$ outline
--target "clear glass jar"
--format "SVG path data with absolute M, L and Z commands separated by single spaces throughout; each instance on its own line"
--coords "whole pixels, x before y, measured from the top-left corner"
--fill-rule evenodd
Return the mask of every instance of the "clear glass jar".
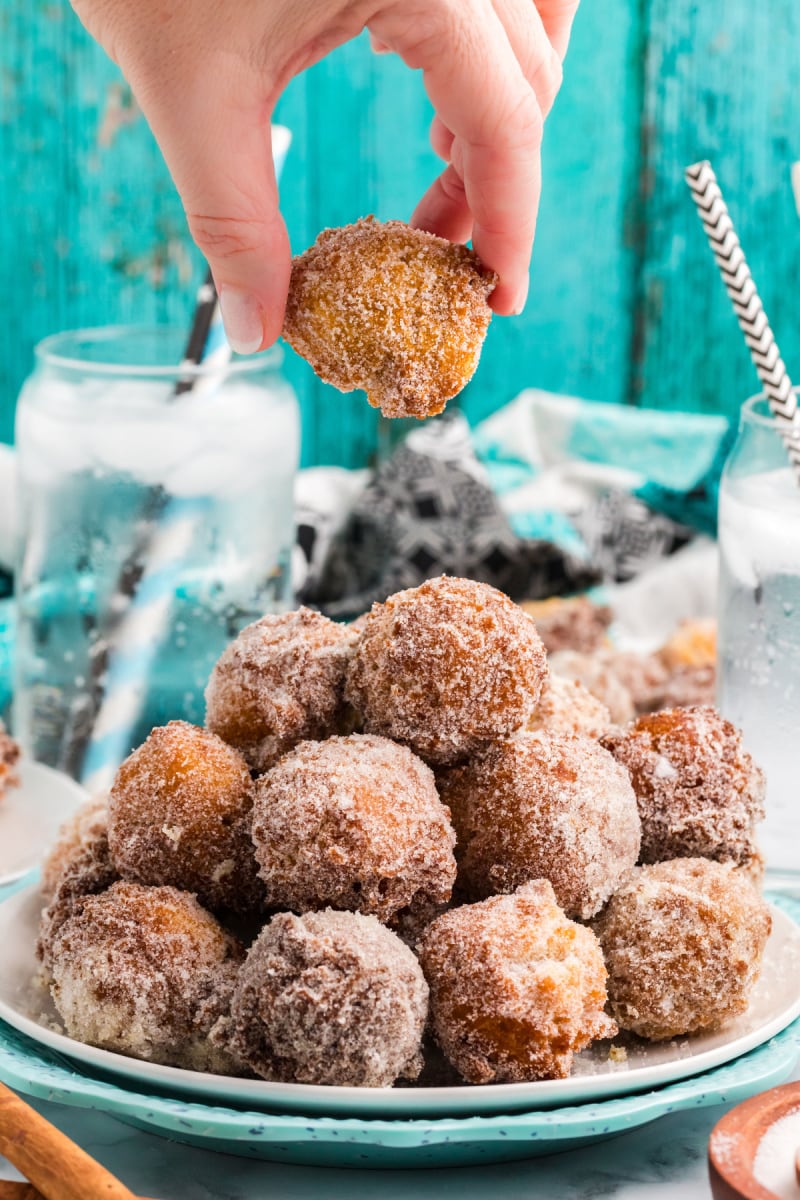
M 743 405 L 738 437 L 724 470 L 720 487 L 719 520 L 720 579 L 719 600 L 718 700 L 722 713 L 743 730 L 745 746 L 767 773 L 767 818 L 757 834 L 770 872 L 791 873 L 800 885 L 800 795 L 796 784 L 800 743 L 800 485 L 794 475 L 765 398 L 758 395 Z
M 242 627 L 267 612 L 284 610 L 292 604 L 290 572 L 294 534 L 293 486 L 299 451 L 299 416 L 295 394 L 280 374 L 281 350 L 221 365 L 180 368 L 185 333 L 175 329 L 111 328 L 56 335 L 37 346 L 35 370 L 21 391 L 16 420 L 20 528 L 13 728 L 29 756 L 72 773 L 95 789 L 107 785 L 117 763 L 157 725 L 176 717 L 201 724 L 204 714 L 204 689 L 215 659 Z M 191 382 L 191 389 L 176 394 L 178 381 Z

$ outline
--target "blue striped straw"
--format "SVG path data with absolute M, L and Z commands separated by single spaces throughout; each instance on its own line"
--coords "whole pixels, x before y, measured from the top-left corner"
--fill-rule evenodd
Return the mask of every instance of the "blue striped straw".
M 106 674 L 104 692 L 82 767 L 82 782 L 91 793 L 105 790 L 111 785 L 118 766 L 129 752 L 132 732 L 143 706 L 153 664 L 161 647 L 181 570 L 204 508 L 208 508 L 211 501 L 206 497 L 201 500 L 170 500 L 159 520 L 147 564 L 127 612 L 118 624 Z

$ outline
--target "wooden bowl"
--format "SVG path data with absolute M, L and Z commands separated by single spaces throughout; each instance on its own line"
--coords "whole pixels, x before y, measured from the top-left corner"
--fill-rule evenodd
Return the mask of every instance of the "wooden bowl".
M 753 1173 L 754 1162 L 761 1139 L 770 1127 L 777 1121 L 800 1108 L 800 1082 L 795 1082 L 771 1089 L 736 1106 L 719 1121 L 712 1131 L 709 1143 L 709 1173 L 713 1200 L 775 1200 L 775 1193 L 758 1182 Z

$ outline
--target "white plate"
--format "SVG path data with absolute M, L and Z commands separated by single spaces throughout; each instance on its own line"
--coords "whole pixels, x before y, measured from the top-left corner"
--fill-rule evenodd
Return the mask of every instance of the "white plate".
M 772 1038 L 800 1014 L 800 929 L 787 915 L 772 907 L 773 931 L 766 950 L 763 971 L 747 1012 L 723 1031 L 664 1044 L 648 1044 L 632 1038 L 627 1043 L 627 1062 L 614 1064 L 608 1062 L 608 1043 L 602 1043 L 576 1057 L 572 1076 L 563 1080 L 484 1086 L 377 1089 L 314 1086 L 217 1076 L 155 1065 L 84 1045 L 53 1030 L 57 1017 L 48 997 L 30 984 L 37 968 L 34 951 L 41 901 L 35 888 L 26 888 L 0 903 L 0 1017 L 25 1035 L 96 1071 L 135 1082 L 140 1089 L 164 1090 L 208 1103 L 245 1105 L 249 1108 L 334 1116 L 440 1117 L 446 1115 L 487 1115 L 500 1112 L 527 1111 L 602 1100 L 652 1088 L 701 1073 L 737 1057 Z
M 67 776 L 41 764 L 23 760 L 19 766 L 20 785 L 8 789 L 0 800 L 0 887 L 19 878 L 39 864 L 44 854 L 54 842 L 61 825 L 88 796 L 83 788 Z

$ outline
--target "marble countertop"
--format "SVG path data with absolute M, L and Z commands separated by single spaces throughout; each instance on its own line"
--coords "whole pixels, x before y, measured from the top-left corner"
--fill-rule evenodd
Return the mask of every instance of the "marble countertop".
M 158 1200 L 262 1200 L 266 1197 L 295 1200 L 405 1200 L 409 1195 L 440 1200 L 646 1200 L 706 1200 L 710 1197 L 706 1163 L 707 1141 L 712 1128 L 728 1108 L 724 1106 L 690 1111 L 663 1118 L 631 1132 L 581 1149 L 538 1159 L 503 1165 L 442 1170 L 376 1171 L 337 1170 L 263 1163 L 186 1147 L 132 1129 L 108 1117 L 46 1102 L 35 1102 L 38 1110 L 114 1173 L 135 1193 Z M 0 1158 L 0 1179 L 21 1177 Z

